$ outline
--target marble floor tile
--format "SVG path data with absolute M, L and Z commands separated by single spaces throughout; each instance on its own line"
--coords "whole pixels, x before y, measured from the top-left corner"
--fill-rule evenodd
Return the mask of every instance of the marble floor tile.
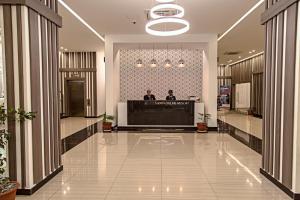
M 64 171 L 57 176 L 35 194 L 29 197 L 19 196 L 17 200 L 97 200 L 154 200 L 158 199 L 169 200 L 173 199 L 184 200 L 222 200 L 247 199 L 263 200 L 267 199 L 278 200 L 286 200 L 291 199 L 261 175 L 259 171 L 261 164 L 261 155 L 257 153 L 228 135 L 215 133 L 204 134 L 178 133 L 136 133 L 121 132 L 117 133 L 97 133 L 63 155 Z

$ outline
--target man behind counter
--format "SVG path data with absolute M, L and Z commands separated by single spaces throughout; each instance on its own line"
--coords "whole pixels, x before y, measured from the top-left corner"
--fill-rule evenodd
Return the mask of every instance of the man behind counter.
M 166 98 L 167 101 L 175 101 L 176 99 L 176 98 L 173 94 L 173 90 L 169 90 L 168 93 L 169 94 Z
M 156 100 L 155 96 L 152 94 L 151 95 L 151 90 L 147 90 L 147 95 L 144 96 L 144 100 L 147 101 Z

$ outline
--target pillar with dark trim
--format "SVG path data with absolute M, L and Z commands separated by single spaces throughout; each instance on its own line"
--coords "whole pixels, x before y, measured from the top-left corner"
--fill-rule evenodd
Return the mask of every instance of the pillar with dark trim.
M 22 124 L 11 120 L 8 124 L 8 128 L 11 135 L 9 142 L 9 175 L 12 180 L 17 180 L 21 185 L 18 194 L 30 194 L 34 192 L 56 174 L 62 170 L 61 159 L 59 111 L 58 84 L 58 28 L 61 27 L 62 20 L 58 13 L 58 4 L 57 0 L 45 0 L 41 1 L 37 0 L 26 1 L 20 0 L 0 0 L 0 22 L 3 38 L 4 54 L 6 89 L 6 104 L 8 108 L 22 108 L 28 111 L 32 111 L 37 112 L 36 118 L 32 121 L 27 121 Z
M 265 55 L 266 61 L 265 65 L 264 86 L 264 108 L 263 131 L 263 163 L 261 171 L 264 175 L 288 194 L 295 199 L 300 199 L 300 5 L 299 0 L 266 0 L 266 10 L 262 16 L 262 22 L 266 28 L 266 46 Z

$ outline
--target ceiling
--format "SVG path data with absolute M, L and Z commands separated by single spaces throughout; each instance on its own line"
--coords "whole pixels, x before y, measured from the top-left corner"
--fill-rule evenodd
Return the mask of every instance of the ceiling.
M 264 46 L 265 42 L 264 41 L 265 31 L 264 26 L 261 25 L 260 20 L 261 15 L 265 9 L 265 5 L 262 5 L 252 13 L 234 29 L 227 35 L 223 39 L 219 41 L 218 45 L 218 49 L 219 63 L 226 65 L 248 57 L 258 53 L 264 51 Z M 235 55 L 223 55 L 227 52 L 239 52 Z M 256 51 L 250 54 L 249 52 L 254 50 Z
M 146 13 L 154 4 L 155 0 L 63 0 L 101 35 L 112 34 L 146 34 L 144 28 L 146 21 Z M 260 0 L 177 0 L 177 3 L 185 8 L 186 14 L 184 18 L 190 22 L 191 28 L 188 34 L 214 33 L 219 34 L 223 33 L 252 7 Z M 76 51 L 93 51 L 103 48 L 104 43 L 82 24 L 64 8 L 60 4 L 59 9 L 59 13 L 63 18 L 63 27 L 60 31 L 60 45 L 69 50 Z M 244 52 L 246 49 L 260 47 L 261 39 L 255 39 L 256 42 L 244 41 L 244 37 L 254 37 L 259 36 L 263 37 L 260 32 L 255 30 L 259 27 L 256 20 L 260 17 L 259 11 L 253 13 L 253 19 L 247 18 L 240 26 L 235 29 L 220 42 L 219 49 L 220 61 L 225 62 L 229 58 L 221 54 L 226 51 L 234 51 L 239 50 Z M 259 16 L 254 15 L 259 14 Z

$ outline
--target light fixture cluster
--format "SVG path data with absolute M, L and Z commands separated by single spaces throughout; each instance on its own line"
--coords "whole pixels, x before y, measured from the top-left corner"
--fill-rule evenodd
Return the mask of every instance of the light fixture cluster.
M 153 44 L 152 55 L 152 59 L 149 64 L 149 67 L 154 68 L 158 67 L 158 63 L 156 59 L 155 58 L 154 50 L 154 46 Z M 164 63 L 164 67 L 166 68 L 170 68 L 174 66 L 169 58 L 169 47 L 167 44 L 167 58 Z M 139 68 L 140 68 L 144 67 L 143 60 L 142 62 L 141 55 L 141 46 L 139 46 L 139 57 L 136 62 L 136 67 Z M 180 68 L 186 67 L 185 66 L 185 62 L 183 58 L 182 57 L 182 53 L 183 51 L 181 47 L 181 56 L 177 66 Z
M 150 16 L 152 19 L 146 24 L 145 28 L 146 32 L 152 35 L 159 36 L 172 36 L 179 35 L 185 33 L 190 29 L 190 25 L 189 22 L 183 19 L 185 12 L 184 8 L 174 3 L 175 0 L 156 0 L 159 4 L 153 7 L 150 11 Z M 155 30 L 153 27 L 157 25 L 163 25 L 167 26 L 167 24 L 178 24 L 183 25 L 183 28 L 168 30 L 167 29 L 163 30 Z M 172 13 L 173 14 L 167 15 L 163 14 L 165 10 L 169 10 L 176 11 Z

